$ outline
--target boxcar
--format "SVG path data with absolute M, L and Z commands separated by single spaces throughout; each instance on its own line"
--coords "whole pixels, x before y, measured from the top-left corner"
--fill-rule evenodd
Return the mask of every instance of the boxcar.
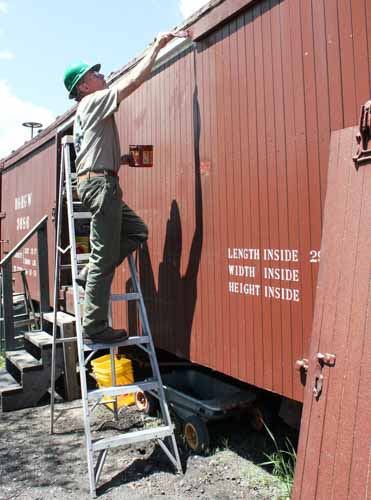
M 308 354 L 320 253 L 322 215 L 326 190 L 330 131 L 356 124 L 360 105 L 369 97 L 371 53 L 371 15 L 367 8 L 367 0 L 260 0 L 221 0 L 211 2 L 181 26 L 190 30 L 193 38 L 180 43 L 159 59 L 148 81 L 122 104 L 117 115 L 122 150 L 126 151 L 130 143 L 154 145 L 154 167 L 149 169 L 122 168 L 120 177 L 125 199 L 146 221 L 150 230 L 149 246 L 141 251 L 138 262 L 152 330 L 158 347 L 257 386 L 299 401 L 303 398 L 300 375 L 295 371 L 295 362 Z M 11 248 L 28 228 L 39 216 L 52 211 L 55 198 L 60 136 L 71 131 L 72 110 L 38 138 L 5 160 L 2 172 L 2 206 L 1 233 Z M 127 287 L 128 271 L 123 265 L 116 272 L 112 291 L 117 292 Z M 114 304 L 115 325 L 125 325 L 127 312 L 122 305 Z M 110 77 L 112 82 L 129 72 L 134 61 Z M 54 226 L 50 219 L 49 241 L 53 248 Z

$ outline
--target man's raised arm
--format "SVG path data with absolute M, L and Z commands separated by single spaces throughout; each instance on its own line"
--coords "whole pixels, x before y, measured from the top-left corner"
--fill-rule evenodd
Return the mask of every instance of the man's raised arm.
M 136 90 L 149 76 L 157 56 L 159 52 L 168 42 L 174 38 L 173 33 L 164 33 L 158 35 L 145 57 L 121 80 L 113 86 L 118 89 L 118 104 Z

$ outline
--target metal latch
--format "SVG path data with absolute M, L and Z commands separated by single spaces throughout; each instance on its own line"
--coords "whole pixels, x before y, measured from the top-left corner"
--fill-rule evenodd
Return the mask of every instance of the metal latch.
M 356 136 L 357 146 L 357 150 L 355 155 L 353 159 L 357 171 L 361 165 L 371 162 L 371 149 L 368 149 L 368 144 L 371 139 L 371 100 L 369 100 L 361 107 L 361 111 L 359 125 L 359 132 Z
M 309 364 L 308 359 L 304 358 L 301 359 L 296 361 L 295 365 L 295 369 L 298 371 L 304 370 L 305 372 L 308 371 Z
M 328 353 L 322 354 L 324 353 L 317 353 L 316 357 L 317 363 L 314 379 L 313 389 L 312 389 L 314 397 L 318 400 L 322 392 L 323 384 L 324 377 L 322 371 L 325 366 L 334 367 L 336 362 L 336 355 Z

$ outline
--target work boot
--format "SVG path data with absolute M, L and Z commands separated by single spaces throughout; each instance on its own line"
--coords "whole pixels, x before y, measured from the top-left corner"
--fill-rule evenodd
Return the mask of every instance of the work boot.
M 83 289 L 85 289 L 87 278 L 89 270 L 89 266 L 87 264 L 78 274 L 76 280 L 76 281 L 78 285 L 83 287 Z
M 105 329 L 100 332 L 93 334 L 87 335 L 89 334 L 83 333 L 84 344 L 88 345 L 95 344 L 110 344 L 125 341 L 128 337 L 128 333 L 124 330 L 118 329 L 114 329 L 110 327 L 106 327 Z

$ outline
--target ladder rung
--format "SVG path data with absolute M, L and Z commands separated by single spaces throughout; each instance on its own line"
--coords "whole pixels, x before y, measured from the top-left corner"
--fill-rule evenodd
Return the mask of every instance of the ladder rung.
M 25 326 L 26 326 L 33 324 L 37 320 L 29 318 L 27 319 L 14 321 L 14 326 L 19 328 Z
M 126 301 L 139 300 L 141 296 L 140 295 L 139 293 L 136 293 L 132 292 L 134 293 L 118 294 L 111 294 L 111 300 L 114 302 L 122 301 Z
M 91 213 L 89 212 L 80 212 L 74 211 L 73 216 L 74 219 L 91 219 Z
M 62 264 L 58 267 L 60 267 L 60 269 L 71 269 L 72 265 L 70 264 Z M 81 267 L 82 266 L 85 264 L 83 262 L 81 263 L 76 264 Z
M 141 336 L 132 336 L 127 339 L 120 342 L 107 344 L 108 343 L 99 343 L 88 345 L 84 345 L 84 351 L 95 351 L 105 349 L 120 347 L 130 346 L 134 345 L 149 344 L 150 340 L 149 336 L 143 335 Z
M 92 443 L 92 450 L 96 451 L 119 446 L 138 442 L 142 442 L 155 439 L 162 439 L 173 434 L 173 426 L 162 426 L 157 428 L 153 428 L 126 433 L 127 434 L 102 439 Z
M 69 342 L 73 341 L 77 341 L 77 337 L 66 337 L 64 338 L 60 338 L 56 339 L 56 344 L 68 343 Z
M 90 253 L 82 253 L 80 254 L 76 254 L 76 258 L 77 262 L 83 262 L 88 261 L 90 257 Z
M 115 396 L 127 394 L 135 393 L 139 391 L 147 391 L 159 388 L 159 381 L 148 381 L 146 382 L 139 382 L 132 384 L 117 386 L 107 387 L 91 391 L 88 394 L 88 399 L 98 399 L 104 396 Z

